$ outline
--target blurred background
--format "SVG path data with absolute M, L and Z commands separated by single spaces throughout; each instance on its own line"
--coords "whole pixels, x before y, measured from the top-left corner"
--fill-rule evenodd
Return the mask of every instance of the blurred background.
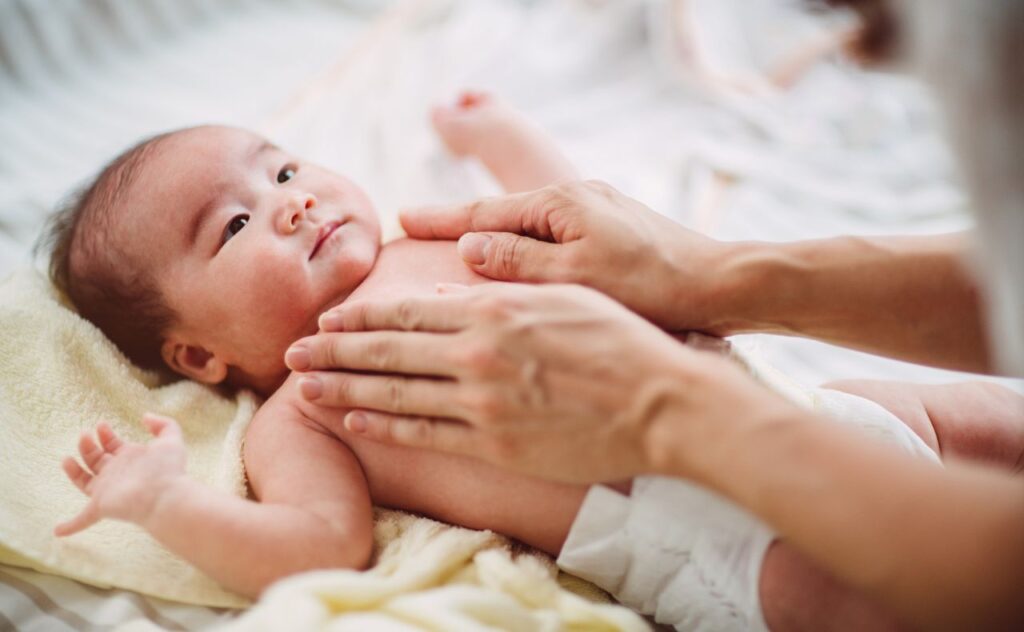
M 934 103 L 921 85 L 896 73 L 863 70 L 839 54 L 840 43 L 851 27 L 851 16 L 816 12 L 795 0 L 0 0 L 0 280 L 16 269 L 33 265 L 31 247 L 52 208 L 122 150 L 148 135 L 188 125 L 216 122 L 256 129 L 291 151 L 346 174 L 364 187 L 377 206 L 387 231 L 401 206 L 463 200 L 499 192 L 480 165 L 448 156 L 429 126 L 428 109 L 468 88 L 492 91 L 527 113 L 552 134 L 586 177 L 603 179 L 659 212 L 720 239 L 785 241 L 845 234 L 922 234 L 969 228 L 966 202 Z M 126 591 L 106 591 L 11 566 L 0 569 L 0 628 L 17 620 L 24 629 L 102 629 L 140 617 L 163 629 L 197 629 L 232 616 L 222 610 L 172 604 Z M 965 376 L 896 362 L 803 340 L 761 335 L 740 337 L 739 343 L 807 385 L 853 377 L 941 382 Z M 1024 382 L 999 381 L 1022 392 Z
M 840 55 L 836 44 L 851 25 L 850 16 L 817 12 L 799 0 L 194 0 L 0 0 L 0 276 L 31 262 L 30 249 L 47 214 L 59 200 L 127 146 L 152 133 L 199 123 L 224 123 L 256 129 L 294 152 L 346 174 L 366 189 L 388 227 L 400 206 L 460 200 L 498 192 L 479 165 L 447 155 L 427 122 L 430 105 L 452 99 L 464 88 L 492 90 L 535 119 L 554 136 L 586 177 L 603 179 L 667 216 L 721 239 L 793 240 L 842 234 L 929 233 L 969 227 L 966 205 L 933 102 L 920 84 L 897 74 L 863 70 Z M 844 376 L 946 381 L 955 375 L 842 351 L 819 343 L 753 335 L 742 340 L 791 376 L 811 384 Z

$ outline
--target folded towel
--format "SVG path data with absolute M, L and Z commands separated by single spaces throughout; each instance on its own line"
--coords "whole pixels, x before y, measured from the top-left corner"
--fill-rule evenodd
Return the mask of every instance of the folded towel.
M 154 411 L 179 420 L 188 448 L 188 473 L 205 484 L 240 495 L 246 494 L 241 456 L 241 438 L 259 402 L 247 391 L 232 397 L 190 381 L 163 383 L 158 375 L 135 369 L 99 330 L 77 315 L 38 271 L 24 270 L 0 284 L 0 421 L 4 437 L 0 448 L 0 561 L 73 578 L 92 585 L 124 588 L 172 600 L 209 606 L 240 607 L 248 604 L 166 550 L 141 529 L 128 523 L 106 521 L 64 540 L 51 535 L 56 523 L 76 513 L 87 500 L 65 477 L 59 463 L 63 456 L 76 454 L 78 435 L 104 418 L 124 437 L 144 442 L 150 437 L 139 421 L 143 411 Z M 239 629 L 255 629 L 282 616 L 292 630 L 354 612 L 346 622 L 358 626 L 370 620 L 404 622 L 405 628 L 466 628 L 508 618 L 523 622 L 523 629 L 562 628 L 580 624 L 589 629 L 647 629 L 642 620 L 626 608 L 607 605 L 608 597 L 597 588 L 565 575 L 556 581 L 557 570 L 546 555 L 523 553 L 513 556 L 510 541 L 496 534 L 452 527 L 400 512 L 378 511 L 375 529 L 378 556 L 371 572 L 324 571 L 287 579 L 269 593 L 251 616 L 238 621 Z M 311 623 L 296 628 L 297 616 Z
M 491 533 L 458 528 L 394 511 L 378 511 L 375 531 L 378 561 L 371 571 L 318 571 L 290 577 L 275 584 L 249 612 L 221 629 L 225 632 L 243 632 L 286 629 L 317 630 L 558 630 L 649 630 L 643 619 L 624 607 L 595 602 L 609 599 L 590 584 L 559 572 L 548 556 L 524 552 L 514 556 L 506 539 Z M 588 595 L 587 600 L 574 592 Z
M 171 416 L 181 423 L 188 449 L 188 474 L 211 486 L 241 495 L 246 492 L 239 447 L 258 402 L 247 392 L 229 398 L 211 388 L 187 381 L 163 383 L 157 375 L 135 369 L 101 332 L 68 307 L 45 278 L 33 269 L 13 274 L 0 285 L 0 430 L 4 436 L 0 446 L 0 561 L 74 578 L 96 586 L 128 588 L 168 599 L 205 605 L 239 607 L 247 601 L 226 591 L 184 561 L 165 550 L 144 531 L 129 524 L 109 520 L 65 540 L 52 536 L 54 524 L 77 513 L 86 499 L 68 480 L 60 468 L 61 457 L 77 454 L 77 436 L 103 418 L 128 439 L 147 440 L 149 435 L 140 422 L 141 412 L 151 411 Z

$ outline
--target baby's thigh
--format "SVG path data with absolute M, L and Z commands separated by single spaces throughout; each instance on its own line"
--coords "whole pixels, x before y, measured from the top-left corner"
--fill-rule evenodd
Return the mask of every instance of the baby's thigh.
M 905 629 L 893 614 L 872 599 L 848 587 L 821 569 L 784 540 L 775 540 L 765 555 L 759 583 L 759 594 L 764 618 L 768 628 L 773 632 L 814 630 L 818 632 L 831 632 L 868 630 L 885 632 Z

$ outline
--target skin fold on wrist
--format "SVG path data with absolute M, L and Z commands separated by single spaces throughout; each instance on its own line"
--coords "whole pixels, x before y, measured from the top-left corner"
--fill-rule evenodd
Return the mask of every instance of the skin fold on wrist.
M 197 484 L 186 475 L 178 475 L 160 483 L 161 489 L 155 492 L 149 508 L 138 521 L 138 525 L 150 531 L 164 522 L 163 517 L 169 511 L 173 512 L 183 498 L 187 498 L 189 494 L 194 493 L 191 488 Z
M 757 298 L 756 294 L 763 284 L 763 274 L 759 267 L 769 245 L 756 242 L 715 242 L 708 250 L 710 254 L 695 268 L 692 262 L 693 252 L 688 248 L 677 249 L 674 266 L 676 278 L 681 280 L 676 290 L 674 305 L 685 306 L 693 321 L 685 324 L 683 328 L 694 329 L 722 337 L 755 329 L 756 325 L 752 315 Z

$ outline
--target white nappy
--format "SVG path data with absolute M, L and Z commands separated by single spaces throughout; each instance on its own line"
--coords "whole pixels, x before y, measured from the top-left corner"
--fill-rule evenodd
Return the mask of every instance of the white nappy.
M 614 595 L 620 602 L 644 614 L 653 615 L 656 621 L 689 631 L 767 630 L 759 600 L 759 581 L 762 562 L 767 549 L 776 536 L 764 522 L 718 494 L 679 479 L 646 476 L 635 480 L 629 497 L 602 486 L 590 488 L 556 563 L 565 571 L 586 579 Z M 826 417 L 861 428 L 882 441 L 899 446 L 910 452 L 938 461 L 936 454 L 894 415 L 870 400 L 831 390 L 813 389 L 808 391 L 813 408 Z

